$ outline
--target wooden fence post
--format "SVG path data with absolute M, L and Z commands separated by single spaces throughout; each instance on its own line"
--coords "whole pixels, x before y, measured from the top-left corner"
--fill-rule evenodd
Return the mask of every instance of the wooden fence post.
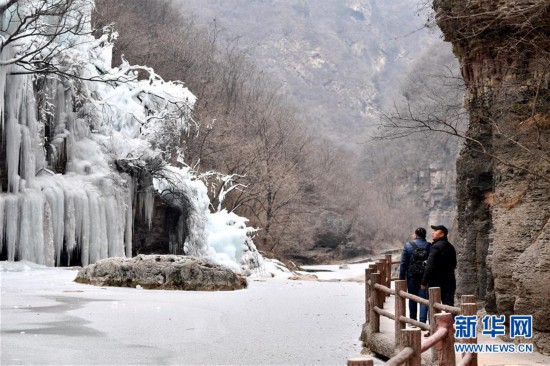
M 454 326 L 453 315 L 449 313 L 440 314 L 435 314 L 436 329 L 443 328 L 447 328 L 447 334 L 445 338 L 434 347 L 438 349 L 437 366 L 455 366 L 454 333 Z
M 468 316 L 477 315 L 477 304 L 475 303 L 462 303 L 460 307 L 461 309 L 461 315 Z M 472 353 L 472 358 L 470 364 L 469 362 L 469 366 L 477 366 L 478 364 L 478 357 L 477 353 Z M 466 343 L 476 344 L 477 342 L 477 337 L 474 338 L 466 339 Z M 468 296 L 474 296 L 472 295 L 465 295 Z M 462 356 L 464 357 L 464 352 Z
M 430 332 L 432 335 L 435 331 L 435 324 L 436 326 L 435 318 L 435 314 L 440 313 L 441 311 L 437 309 L 434 308 L 434 304 L 437 303 L 441 303 L 441 291 L 439 287 L 431 287 L 428 289 L 429 301 L 429 316 L 430 328 Z
M 352 358 L 349 358 L 347 361 L 347 366 L 373 366 L 373 362 L 372 358 L 368 357 L 356 357 Z
M 476 299 L 475 295 L 462 295 L 461 298 L 461 304 L 472 303 L 476 303 Z
M 376 263 L 372 263 L 374 264 L 370 264 L 367 268 L 371 270 L 371 274 L 372 273 L 378 272 L 377 265 Z
M 377 263 L 380 275 L 379 281 L 378 283 L 385 286 L 386 279 L 385 281 L 386 272 L 385 259 L 379 259 Z M 378 295 L 379 304 L 378 306 L 383 309 L 383 305 L 386 299 L 385 293 L 380 292 Z
M 406 292 L 407 287 L 406 280 L 396 280 L 394 284 L 395 288 L 395 343 L 397 349 L 400 349 L 401 330 L 406 328 L 406 323 L 399 321 L 400 316 L 406 316 L 406 299 L 399 294 L 401 290 Z
M 375 263 L 377 270 L 376 272 L 380 273 L 382 276 L 384 267 L 383 259 L 378 259 Z
M 414 354 L 410 357 L 404 365 L 409 366 L 421 366 L 421 329 L 405 329 L 401 331 L 401 344 L 403 348 L 410 347 L 414 350 Z
M 429 297 L 429 307 L 428 311 L 430 330 L 430 334 L 434 334 L 436 327 L 435 315 L 441 311 L 435 308 L 434 305 L 436 303 L 441 303 L 441 291 L 439 287 L 431 287 L 428 289 Z M 439 356 L 438 357 L 438 352 L 437 348 L 433 347 L 431 352 L 432 360 L 437 360 Z
M 365 271 L 365 315 L 366 323 L 370 322 L 369 321 L 369 308 L 370 294 L 371 292 L 369 284 L 370 276 L 372 272 L 372 268 L 366 268 Z
M 387 254 L 385 255 L 386 267 L 386 279 L 387 277 L 386 286 L 389 288 L 391 288 L 392 268 L 392 256 L 391 254 Z M 387 294 L 388 298 L 390 295 L 391 294 Z
M 375 284 L 379 283 L 380 273 L 371 273 L 371 289 L 370 300 L 371 298 L 370 307 L 370 313 L 369 317 L 370 321 L 370 328 L 372 333 L 378 333 L 380 330 L 380 315 L 374 311 L 374 306 L 379 306 L 379 291 L 374 288 Z

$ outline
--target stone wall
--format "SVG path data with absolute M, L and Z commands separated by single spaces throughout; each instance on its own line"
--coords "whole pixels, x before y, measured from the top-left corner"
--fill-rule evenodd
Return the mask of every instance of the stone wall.
M 550 122 L 550 8 L 547 1 L 537 0 L 513 1 L 509 0 L 485 1 L 433 0 L 437 23 L 443 31 L 446 40 L 452 42 L 455 54 L 460 60 L 462 73 L 467 87 L 466 104 L 471 115 L 466 144 L 457 163 L 458 234 L 457 248 L 459 259 L 458 293 L 474 293 L 486 302 L 486 310 L 502 314 L 532 314 L 536 335 L 533 341 L 540 351 L 550 354 L 550 319 L 546 316 L 550 307 Z

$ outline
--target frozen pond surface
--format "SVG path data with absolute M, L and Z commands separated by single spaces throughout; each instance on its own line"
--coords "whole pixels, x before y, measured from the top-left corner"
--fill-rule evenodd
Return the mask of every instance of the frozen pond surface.
M 231 292 L 188 292 L 88 286 L 72 282 L 77 272 L 71 269 L 14 267 L 2 261 L 5 270 L 1 272 L 1 365 L 202 365 L 207 364 L 240 365 L 344 365 L 348 357 L 357 356 L 361 350 L 361 343 L 358 339 L 364 319 L 364 284 L 355 282 L 333 282 L 293 281 L 282 278 L 264 279 L 249 279 L 249 289 Z M 356 277 L 367 264 L 354 266 L 350 270 L 333 272 L 335 278 L 342 279 Z M 330 279 L 330 272 L 322 272 L 323 279 Z M 337 265 L 318 268 L 338 269 Z

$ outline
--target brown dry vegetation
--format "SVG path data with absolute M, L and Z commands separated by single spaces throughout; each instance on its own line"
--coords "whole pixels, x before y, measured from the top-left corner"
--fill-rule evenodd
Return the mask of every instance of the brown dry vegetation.
M 198 98 L 194 113 L 196 128 L 180 141 L 187 163 L 202 172 L 215 171 L 235 176 L 233 184 L 242 185 L 225 196 L 222 207 L 250 219 L 250 225 L 259 228 L 255 241 L 261 250 L 281 257 L 306 260 L 317 255 L 319 260 L 326 260 L 326 252 L 335 257 L 346 255 L 341 249 L 346 247 L 350 255 L 365 254 L 369 251 L 352 249 L 377 247 L 383 243 L 401 241 L 417 223 L 419 215 L 416 210 L 408 222 L 396 229 L 391 217 L 398 209 L 390 202 L 393 176 L 381 174 L 369 182 L 357 174 L 356 157 L 339 150 L 307 128 L 302 111 L 281 93 L 277 85 L 254 66 L 236 39 L 231 41 L 223 40 L 217 27 L 207 29 L 197 26 L 192 17 L 181 14 L 168 0 L 96 0 L 95 27 L 101 28 L 113 22 L 119 34 L 114 51 L 114 66 L 120 63 L 122 55 L 131 63 L 151 66 L 167 80 L 182 80 Z M 222 182 L 212 180 L 210 193 L 213 207 L 217 207 Z M 379 187 L 391 191 L 378 193 Z

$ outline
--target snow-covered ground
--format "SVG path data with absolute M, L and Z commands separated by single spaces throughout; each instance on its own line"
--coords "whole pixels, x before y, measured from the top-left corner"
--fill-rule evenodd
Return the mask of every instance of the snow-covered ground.
M 364 284 L 355 282 L 335 282 L 293 281 L 280 277 L 265 279 L 249 279 L 249 289 L 231 292 L 196 292 L 145 290 L 129 288 L 97 287 L 72 283 L 77 270 L 58 268 L 48 268 L 25 263 L 2 263 L 1 280 L 1 355 L 0 364 L 5 365 L 196 365 L 213 364 L 236 365 L 344 365 L 348 357 L 357 356 L 361 350 L 361 343 L 358 339 L 364 319 Z M 316 273 L 324 280 L 354 278 L 362 272 L 367 264 L 360 264 L 341 271 L 335 266 L 314 267 L 336 271 Z

